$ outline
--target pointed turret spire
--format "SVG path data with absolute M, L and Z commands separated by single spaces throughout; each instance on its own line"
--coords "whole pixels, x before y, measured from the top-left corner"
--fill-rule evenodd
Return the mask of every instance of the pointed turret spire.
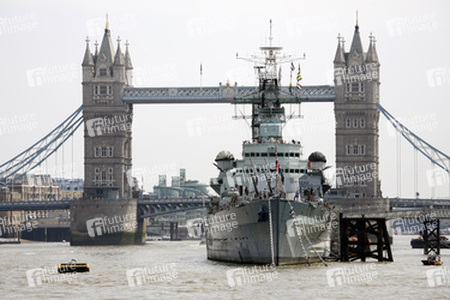
M 354 35 L 352 41 L 349 52 L 349 57 L 350 59 L 356 57 L 357 57 L 360 64 L 364 63 L 364 53 L 363 49 L 359 30 L 358 17 L 358 10 L 356 13 L 356 22 Z
M 114 49 L 109 28 L 108 15 L 105 28 L 105 31 L 100 48 L 100 50 L 98 54 L 98 58 L 105 61 L 108 65 L 112 65 L 114 56 L 115 56 Z
M 121 51 L 120 46 L 120 41 L 121 41 L 120 37 L 118 37 L 117 42 L 118 44 L 116 54 L 114 60 L 114 65 L 125 65 L 125 60 L 124 56 Z
M 378 57 L 375 44 L 376 44 L 376 42 L 375 38 L 371 33 L 369 37 L 370 40 L 369 47 L 367 54 L 366 61 L 369 62 L 379 63 Z
M 338 34 L 338 46 L 337 48 L 335 57 L 334 62 L 335 64 L 344 63 L 345 63 L 345 59 L 343 41 L 343 37 L 340 36 L 340 34 Z
M 82 66 L 94 66 L 94 62 L 91 51 L 90 52 L 89 45 L 89 39 L 87 36 L 86 41 L 86 47 L 85 54 L 83 59 Z
M 359 27 L 360 26 L 356 25 L 354 34 L 350 49 L 349 53 L 352 54 L 352 52 L 356 52 L 361 55 L 363 54 L 363 51 L 362 44 L 360 36 Z
M 127 40 L 125 44 L 126 46 L 125 61 L 125 65 L 126 69 L 133 69 L 133 68 L 130 55 L 129 50 L 129 44 Z

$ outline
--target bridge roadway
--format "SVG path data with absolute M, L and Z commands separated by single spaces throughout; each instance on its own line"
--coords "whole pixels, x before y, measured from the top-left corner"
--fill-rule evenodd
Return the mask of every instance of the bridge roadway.
M 391 198 L 390 201 L 390 210 L 383 204 L 370 203 L 365 205 L 345 207 L 345 209 L 339 208 L 335 208 L 336 213 L 342 213 L 344 217 L 348 218 L 364 216 L 368 218 L 384 218 L 388 219 L 405 218 L 433 217 L 440 218 L 450 218 L 450 200 L 440 199 L 424 199 L 402 198 Z M 201 208 L 206 206 L 211 200 L 207 198 L 188 198 L 186 199 L 138 199 L 138 206 L 141 211 L 140 218 L 152 217 L 160 215 Z M 30 201 L 0 202 L 0 211 L 22 211 L 45 210 L 65 210 L 70 209 L 70 200 L 46 201 Z
M 399 207 L 397 208 L 406 207 L 411 207 L 409 208 L 418 207 L 441 208 L 443 208 L 450 209 L 450 199 L 432 199 L 410 198 L 390 198 L 390 206 L 393 207 Z
M 342 213 L 343 218 L 360 218 L 363 216 L 367 218 L 377 218 L 396 219 L 400 218 L 407 219 L 415 219 L 434 218 L 445 219 L 450 218 L 450 200 L 442 199 L 424 199 L 404 198 L 372 199 L 366 198 L 358 201 L 358 198 L 348 199 L 352 201 L 346 202 L 346 198 L 343 198 L 338 201 L 332 201 L 328 198 L 330 208 L 337 214 Z
M 186 199 L 138 199 L 138 207 L 141 211 L 140 218 L 152 217 L 160 215 L 196 209 L 204 207 L 211 201 L 207 198 L 188 198 Z M 23 211 L 46 210 L 66 210 L 70 209 L 70 200 L 62 200 L 52 201 L 47 200 L 43 201 L 26 201 L 4 202 L 0 202 L 0 211 Z
M 47 200 L 43 201 L 24 201 L 4 202 L 0 202 L 0 211 L 23 211 L 44 210 L 59 210 L 70 209 L 70 200 L 54 200 L 52 201 Z
M 342 210 L 338 210 L 338 212 L 341 212 L 343 218 L 359 218 L 363 217 L 368 218 L 385 218 L 386 220 L 401 219 L 414 219 L 418 220 L 433 219 L 450 219 L 450 209 L 433 209 L 429 208 L 409 209 L 399 209 L 380 211 L 382 210 L 376 210 L 365 207 L 358 207 Z

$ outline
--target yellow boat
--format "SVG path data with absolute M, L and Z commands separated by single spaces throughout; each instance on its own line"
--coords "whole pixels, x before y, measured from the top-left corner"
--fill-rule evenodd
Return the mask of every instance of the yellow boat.
M 83 263 L 76 263 L 76 259 L 72 259 L 69 263 L 61 264 L 58 265 L 58 272 L 61 273 L 70 273 L 81 272 L 89 272 L 90 268 L 89 264 Z
M 422 260 L 422 263 L 425 265 L 441 265 L 444 263 L 441 261 L 436 261 Z

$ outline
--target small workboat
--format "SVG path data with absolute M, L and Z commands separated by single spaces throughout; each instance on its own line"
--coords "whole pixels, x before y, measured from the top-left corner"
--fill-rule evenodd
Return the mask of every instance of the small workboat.
M 74 273 L 88 272 L 90 271 L 90 267 L 89 264 L 83 263 L 77 263 L 75 259 L 72 259 L 69 263 L 59 264 L 58 267 L 58 273 Z
M 422 260 L 423 265 L 441 265 L 444 263 L 441 261 L 436 261 Z
M 428 255 L 426 260 L 422 260 L 423 265 L 442 265 L 443 263 L 441 260 L 441 259 L 440 255 L 436 253 L 432 250 Z

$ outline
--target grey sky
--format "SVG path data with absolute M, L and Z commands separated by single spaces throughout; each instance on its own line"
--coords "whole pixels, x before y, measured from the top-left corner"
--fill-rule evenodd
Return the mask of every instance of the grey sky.
M 355 10 L 359 8 L 359 24 L 365 52 L 370 32 L 376 37 L 378 54 L 381 65 L 381 103 L 396 117 L 403 118 L 412 130 L 443 152 L 450 153 L 449 121 L 450 63 L 450 43 L 447 38 L 450 31 L 450 4 L 446 1 L 276 1 L 206 1 L 1 1 L 0 6 L 0 80 L 1 84 L 0 95 L 0 163 L 6 161 L 43 136 L 81 105 L 81 63 L 84 53 L 86 36 L 90 37 L 92 51 L 94 40 L 101 40 L 105 22 L 105 13 L 109 13 L 109 21 L 115 48 L 117 36 L 129 41 L 134 70 L 135 86 L 196 86 L 200 84 L 199 65 L 203 65 L 203 86 L 214 86 L 228 81 L 242 85 L 255 85 L 251 64 L 234 59 L 237 51 L 241 56 L 255 54 L 268 35 L 268 21 L 273 18 L 275 42 L 282 45 L 287 54 L 306 54 L 306 60 L 302 62 L 303 85 L 330 84 L 338 32 L 345 37 L 348 52 L 355 25 Z M 234 106 L 225 105 L 136 105 L 133 138 L 133 163 L 136 168 L 143 168 L 145 188 L 150 189 L 159 173 L 176 175 L 180 167 L 186 168 L 188 177 L 206 182 L 218 173 L 212 163 L 217 153 L 225 149 L 240 157 L 242 140 L 251 138 L 244 120 L 233 121 Z M 286 128 L 286 139 L 302 140 L 305 156 L 318 149 L 326 155 L 330 164 L 334 165 L 333 104 L 302 104 L 303 119 L 292 121 Z M 380 123 L 380 152 L 382 189 L 385 196 L 396 196 L 396 138 L 382 116 Z M 402 196 L 413 196 L 413 150 L 402 140 Z M 419 190 L 424 197 L 432 195 L 426 173 L 433 167 L 424 158 L 419 157 Z M 82 173 L 82 133 L 80 129 L 74 140 L 75 175 Z M 71 142 L 64 149 L 66 177 L 70 177 L 71 147 Z M 448 194 L 448 183 L 436 187 L 436 196 Z M 282 84 L 287 85 L 289 81 L 288 65 L 282 68 Z M 47 170 L 55 171 L 54 159 L 47 164 Z M 62 153 L 59 153 L 57 170 L 61 170 Z

